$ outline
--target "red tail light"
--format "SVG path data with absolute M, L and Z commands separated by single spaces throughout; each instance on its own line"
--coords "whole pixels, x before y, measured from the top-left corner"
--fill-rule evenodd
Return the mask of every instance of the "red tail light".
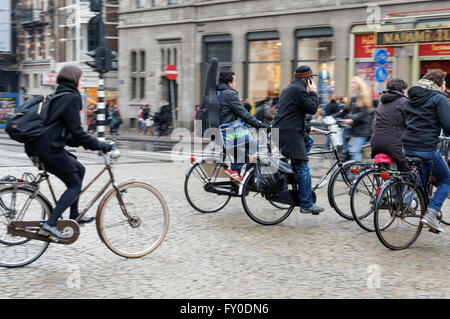
M 352 168 L 351 169 L 351 173 L 357 173 L 359 169 L 357 166 Z
M 24 182 L 23 181 L 22 179 L 18 179 L 19 184 L 20 182 Z
M 378 187 L 376 191 L 377 196 L 378 196 L 381 190 L 381 187 Z
M 380 173 L 380 177 L 383 179 L 389 179 L 390 175 L 389 173 Z
M 195 162 L 195 158 L 193 157 L 190 158 L 191 163 L 194 163 Z

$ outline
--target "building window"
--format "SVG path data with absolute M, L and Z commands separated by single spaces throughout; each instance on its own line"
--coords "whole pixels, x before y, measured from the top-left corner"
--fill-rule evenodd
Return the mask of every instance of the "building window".
M 131 70 L 129 71 L 133 72 L 136 72 L 137 70 L 137 53 L 133 51 L 132 53 L 131 51 L 131 64 L 130 62 Z
M 136 8 L 144 8 L 146 5 L 147 0 L 136 0 Z
M 278 33 L 279 32 L 274 31 L 270 32 L 252 33 L 247 35 L 248 45 L 247 72 L 246 95 L 249 99 L 254 101 L 261 100 L 268 96 L 276 97 L 279 96 L 281 81 L 281 60 L 280 62 L 281 44 Z
M 334 93 L 335 82 L 334 78 L 335 62 L 334 63 L 335 58 L 333 52 L 333 30 L 328 27 L 322 28 L 300 29 L 296 31 L 297 43 L 296 42 L 297 51 L 295 68 L 301 65 L 306 65 L 310 66 L 314 73 L 319 75 L 316 80 L 319 93 L 319 100 L 320 106 L 324 108 L 329 102 Z
M 131 80 L 131 99 L 135 99 L 136 98 L 137 86 L 136 88 L 137 84 L 137 79 L 136 77 L 132 77 Z
M 178 2 L 175 0 L 168 0 L 168 5 L 176 4 Z
M 139 79 L 140 83 L 140 99 L 144 99 L 145 97 L 145 77 L 142 77 Z
M 208 62 L 210 58 L 214 57 L 218 59 L 218 75 L 224 71 L 230 71 L 232 68 L 232 40 L 231 35 L 216 35 L 212 36 L 205 36 L 203 39 L 203 48 L 202 71 L 202 84 L 201 91 L 203 94 L 206 78 L 207 68 Z
M 141 65 L 140 70 L 141 72 L 145 72 L 146 68 L 146 62 L 145 51 L 140 51 L 140 67 Z

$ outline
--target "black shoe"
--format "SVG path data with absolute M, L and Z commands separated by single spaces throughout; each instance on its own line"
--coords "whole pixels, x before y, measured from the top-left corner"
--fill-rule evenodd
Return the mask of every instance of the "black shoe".
M 84 216 L 80 218 L 77 222 L 81 225 L 81 224 L 85 224 L 90 223 L 95 220 L 95 217 L 90 217 Z M 74 220 L 78 217 L 72 218 L 73 217 L 69 218 Z
M 300 211 L 303 214 L 307 214 L 318 215 L 325 210 L 323 209 L 325 208 L 320 207 L 316 205 L 314 205 L 310 207 L 305 209 L 301 208 Z
M 41 227 L 41 231 L 45 231 L 44 232 L 49 234 L 58 239 L 62 240 L 66 240 L 70 239 L 71 236 L 70 235 L 66 235 L 57 228 L 57 226 L 51 226 L 46 223 L 44 223 Z

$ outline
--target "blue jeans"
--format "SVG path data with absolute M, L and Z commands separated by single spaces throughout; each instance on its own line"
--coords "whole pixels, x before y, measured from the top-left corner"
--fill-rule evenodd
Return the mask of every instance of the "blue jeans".
M 313 138 L 309 135 L 307 136 L 309 137 L 307 141 L 305 141 L 305 144 L 306 152 L 309 153 L 312 147 L 314 142 Z
M 232 149 L 226 151 L 228 152 L 232 152 L 234 158 L 230 168 L 231 170 L 236 171 L 240 174 L 242 168 L 245 164 L 247 160 L 249 155 L 253 155 L 257 150 L 257 141 L 253 139 L 250 139 L 249 142 L 235 147 Z
M 440 211 L 444 202 L 447 198 L 450 192 L 450 171 L 442 155 L 438 150 L 430 152 L 418 151 L 406 149 L 403 149 L 405 156 L 415 157 L 419 157 L 423 160 L 422 165 L 422 172 L 424 180 L 428 184 L 429 175 L 430 171 L 433 173 L 439 183 L 439 185 L 435 192 L 434 196 L 429 204 L 429 207 L 437 211 Z
M 362 157 L 361 153 L 362 147 L 368 140 L 368 137 L 353 137 L 352 149 L 350 153 L 351 153 L 351 158 L 352 160 L 361 161 Z M 349 140 L 351 139 L 352 135 L 352 134 L 351 130 L 344 130 L 343 133 L 343 147 L 344 151 L 349 152 Z
M 300 206 L 303 210 L 313 206 L 312 190 L 312 186 L 309 161 L 305 160 L 291 159 L 291 167 L 295 174 L 297 178 L 297 182 L 299 187 L 298 194 L 299 194 Z

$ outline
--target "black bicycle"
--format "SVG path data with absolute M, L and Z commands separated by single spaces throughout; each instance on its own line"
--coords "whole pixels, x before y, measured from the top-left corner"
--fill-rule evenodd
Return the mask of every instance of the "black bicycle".
M 396 171 L 386 171 L 384 176 L 386 180 L 381 187 L 375 203 L 374 216 L 374 226 L 377 236 L 383 245 L 392 250 L 399 250 L 408 248 L 416 241 L 422 231 L 423 225 L 420 221 L 426 211 L 431 198 L 430 189 L 422 171 L 422 159 L 417 157 L 407 157 L 408 165 L 412 166 L 412 172 L 404 173 Z M 450 140 L 447 136 L 440 139 L 447 141 Z M 442 210 L 440 219 L 442 223 Z M 430 231 L 434 232 L 431 228 Z
M 243 207 L 248 216 L 254 221 L 263 225 L 274 225 L 282 222 L 289 216 L 295 207 L 299 207 L 298 184 L 295 175 L 284 157 L 278 158 L 263 158 L 257 157 L 257 162 L 248 168 L 241 184 L 240 194 Z M 322 177 L 312 189 L 313 202 L 316 203 L 316 196 L 315 191 L 328 183 L 328 199 L 331 207 L 342 217 L 349 220 L 353 219 L 348 205 L 351 186 L 355 178 L 361 170 L 365 168 L 370 164 L 366 163 L 353 161 L 343 162 L 339 153 L 338 146 L 331 142 L 332 150 L 311 152 L 307 155 L 318 155 L 333 154 L 335 158 L 335 162 Z M 275 191 L 265 191 L 258 188 L 255 181 L 256 173 L 256 165 L 264 165 L 268 166 L 268 162 L 276 162 L 271 166 L 280 168 L 280 173 L 286 175 L 286 181 L 284 189 Z M 337 133 L 334 131 L 325 131 L 317 129 L 317 132 L 329 136 Z

